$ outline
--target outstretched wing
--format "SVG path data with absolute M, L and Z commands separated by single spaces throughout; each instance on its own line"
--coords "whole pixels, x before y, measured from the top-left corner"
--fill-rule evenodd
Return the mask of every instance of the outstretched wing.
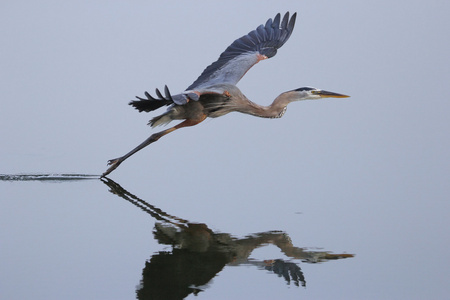
M 280 13 L 273 20 L 269 19 L 265 25 L 261 25 L 256 29 L 250 32 L 246 35 L 236 40 L 222 53 L 217 61 L 208 66 L 194 83 L 187 88 L 187 91 L 201 89 L 216 84 L 223 83 L 235 85 L 253 65 L 263 59 L 271 58 L 276 55 L 277 51 L 289 38 L 294 28 L 296 17 L 295 12 L 289 20 L 289 12 L 287 12 L 280 23 Z
M 217 61 L 208 66 L 193 84 L 188 87 L 185 91 L 179 94 L 171 95 L 166 85 L 164 97 L 157 88 L 156 93 L 159 98 L 154 98 L 146 92 L 145 94 L 147 98 L 136 97 L 138 100 L 131 101 L 129 104 L 133 106 L 141 112 L 144 111 L 148 112 L 172 104 L 183 105 L 187 103 L 191 100 L 197 101 L 202 94 L 222 94 L 223 90 L 211 88 L 214 84 L 229 84 L 236 85 L 239 81 L 252 66 L 261 60 L 273 57 L 289 38 L 294 28 L 296 17 L 296 12 L 289 19 L 289 13 L 286 13 L 281 21 L 281 15 L 277 14 L 273 20 L 269 19 L 265 25 L 261 25 L 256 29 L 244 36 L 236 40 L 222 53 Z

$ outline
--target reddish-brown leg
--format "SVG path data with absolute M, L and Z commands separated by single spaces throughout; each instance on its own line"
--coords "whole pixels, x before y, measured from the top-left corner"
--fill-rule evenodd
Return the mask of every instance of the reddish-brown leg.
M 101 177 L 105 177 L 118 167 L 122 162 L 140 150 L 144 148 L 150 144 L 157 141 L 163 136 L 178 129 L 185 127 L 193 126 L 198 124 L 202 122 L 206 118 L 206 114 L 202 119 L 194 120 L 188 119 L 173 127 L 167 129 L 163 131 L 153 134 L 143 142 L 132 150 L 123 156 L 118 158 L 109 160 L 108 163 L 110 166 L 102 175 Z

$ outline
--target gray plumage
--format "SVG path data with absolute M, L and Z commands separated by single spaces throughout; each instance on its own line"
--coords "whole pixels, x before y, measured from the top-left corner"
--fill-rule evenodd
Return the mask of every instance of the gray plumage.
M 219 56 L 218 60 L 208 66 L 196 80 L 182 93 L 172 95 L 166 85 L 164 89 L 164 95 L 156 88 L 156 98 L 145 92 L 145 98 L 138 97 L 129 103 L 140 112 L 149 112 L 164 106 L 169 106 L 166 112 L 150 120 L 149 124 L 153 127 L 167 124 L 174 120 L 185 120 L 175 126 L 154 134 L 124 156 L 108 161 L 109 168 L 102 176 L 106 176 L 115 169 L 127 158 L 167 134 L 177 129 L 198 124 L 208 117 L 219 117 L 234 111 L 266 118 L 279 118 L 284 114 L 289 103 L 295 101 L 328 97 L 349 97 L 344 95 L 309 87 L 292 90 L 281 94 L 268 106 L 261 106 L 247 99 L 245 95 L 238 89 L 236 85 L 249 69 L 259 61 L 273 57 L 291 36 L 295 25 L 296 13 L 290 18 L 287 12 L 282 19 L 280 14 L 276 15 L 274 19 L 270 19 L 263 25 L 236 40 Z
M 236 40 L 222 53 L 217 61 L 208 66 L 194 83 L 187 88 L 187 90 L 193 90 L 207 87 L 222 83 L 226 83 L 236 85 L 238 82 L 250 68 L 260 60 L 259 56 L 263 56 L 270 58 L 276 55 L 278 49 L 284 45 L 291 35 L 294 28 L 296 17 L 295 12 L 289 21 L 289 13 L 286 13 L 280 25 L 280 14 L 277 14 L 273 21 L 270 18 L 265 25 L 261 25 L 256 29 Z

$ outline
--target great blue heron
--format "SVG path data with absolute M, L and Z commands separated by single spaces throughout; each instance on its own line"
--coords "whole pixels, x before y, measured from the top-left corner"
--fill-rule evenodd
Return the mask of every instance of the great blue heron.
M 157 98 L 152 97 L 149 93 L 145 92 L 146 99 L 136 96 L 137 100 L 128 103 L 141 112 L 149 112 L 164 106 L 169 106 L 166 112 L 151 119 L 148 124 L 154 127 L 167 124 L 174 120 L 185 120 L 175 126 L 154 134 L 124 156 L 108 161 L 109 167 L 102 177 L 106 176 L 118 167 L 122 162 L 141 149 L 158 140 L 163 136 L 180 128 L 197 125 L 208 117 L 215 118 L 235 111 L 265 118 L 279 118 L 283 116 L 289 103 L 300 100 L 317 99 L 328 97 L 342 98 L 349 96 L 310 87 L 304 87 L 282 93 L 268 106 L 262 106 L 250 101 L 236 86 L 238 82 L 252 66 L 262 60 L 273 57 L 289 38 L 294 28 L 296 17 L 295 12 L 290 19 L 287 12 L 281 21 L 280 13 L 276 15 L 274 19 L 269 19 L 265 25 L 261 25 L 246 35 L 234 41 L 220 56 L 218 60 L 207 67 L 194 83 L 189 86 L 184 92 L 172 96 L 166 85 L 163 94 L 156 88 Z

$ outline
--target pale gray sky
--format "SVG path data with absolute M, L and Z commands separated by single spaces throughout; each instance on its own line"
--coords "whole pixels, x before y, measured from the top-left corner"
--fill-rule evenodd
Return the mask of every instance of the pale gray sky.
M 360 253 L 376 246 L 398 244 L 398 234 L 406 239 L 398 248 L 425 245 L 443 254 L 448 247 L 449 193 L 450 74 L 449 1 L 223 1 L 219 3 L 208 1 L 176 2 L 172 1 L 4 1 L 0 6 L 1 45 L 0 58 L 1 127 L 0 173 L 69 173 L 100 174 L 106 170 L 106 161 L 124 154 L 154 132 L 145 124 L 154 114 L 140 114 L 126 104 L 135 96 L 168 85 L 172 92 L 182 92 L 234 40 L 254 29 L 279 12 L 298 12 L 295 32 L 275 57 L 255 65 L 238 85 L 253 102 L 268 104 L 281 92 L 307 85 L 350 95 L 348 99 L 329 99 L 290 104 L 283 118 L 273 121 L 234 113 L 169 135 L 124 162 L 111 176 L 144 198 L 159 199 L 166 210 L 190 220 L 204 222 L 223 231 L 243 235 L 263 229 L 253 221 L 241 227 L 211 212 L 220 211 L 234 220 L 244 220 L 255 207 L 271 210 L 282 207 L 289 211 L 318 212 L 304 215 L 305 224 L 311 231 L 300 238 L 307 244 Z M 308 222 L 353 219 L 346 229 L 356 236 L 373 235 L 373 244 L 360 247 Z M 264 228 L 288 230 L 291 225 L 267 218 Z M 440 272 L 437 261 L 429 265 L 430 272 Z M 420 240 L 430 232 L 436 232 L 437 239 Z M 401 229 L 395 234 L 388 230 L 399 225 Z M 225 205 L 234 198 L 237 204 Z M 424 248 L 416 257 L 427 254 Z

